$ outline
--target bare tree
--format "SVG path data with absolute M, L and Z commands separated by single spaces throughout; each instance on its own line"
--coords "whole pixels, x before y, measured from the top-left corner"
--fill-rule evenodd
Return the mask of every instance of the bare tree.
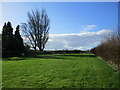
M 37 10 L 30 12 L 32 13 L 28 12 L 27 16 L 28 14 L 28 19 L 27 23 L 22 23 L 22 30 L 25 37 L 28 38 L 30 44 L 35 51 L 37 50 L 37 48 L 41 51 L 43 51 L 45 47 L 45 45 L 48 40 L 49 36 L 50 22 L 50 21 L 47 14 L 45 9 L 42 9 L 41 13 L 36 9 Z

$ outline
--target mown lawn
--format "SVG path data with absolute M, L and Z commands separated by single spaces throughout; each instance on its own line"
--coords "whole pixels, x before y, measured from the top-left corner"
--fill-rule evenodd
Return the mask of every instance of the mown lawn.
M 48 55 L 40 55 L 32 57 L 27 58 L 19 57 L 15 57 L 3 59 L 2 63 L 2 67 L 3 73 L 2 71 L 3 88 L 117 88 L 118 78 L 118 72 L 115 71 L 109 66 L 104 62 L 99 59 L 93 55 L 91 54 L 50 54 Z

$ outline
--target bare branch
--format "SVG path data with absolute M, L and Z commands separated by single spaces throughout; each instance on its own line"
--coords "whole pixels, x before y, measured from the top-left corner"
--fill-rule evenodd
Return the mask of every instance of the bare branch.
M 41 13 L 41 15 L 37 9 L 36 10 L 31 12 L 32 13 L 28 12 L 27 15 L 28 15 L 28 19 L 27 23 L 22 23 L 22 30 L 24 34 L 29 40 L 32 47 L 36 50 L 36 48 L 39 48 L 39 50 L 43 50 L 45 47 L 45 45 L 49 38 L 50 21 L 47 14 L 45 9 L 42 9 Z

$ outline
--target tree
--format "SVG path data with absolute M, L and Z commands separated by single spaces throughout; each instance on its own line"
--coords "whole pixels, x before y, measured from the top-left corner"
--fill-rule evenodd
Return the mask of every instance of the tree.
M 10 22 L 8 22 L 6 26 L 6 23 L 4 24 L 2 34 L 2 47 L 3 51 L 15 51 L 14 46 L 15 43 L 13 35 L 13 29 Z
M 24 51 L 24 47 L 23 40 L 20 34 L 19 29 L 19 24 L 16 28 L 15 35 L 14 35 L 16 42 L 15 40 L 16 44 L 15 46 L 17 47 L 16 50 L 17 51 L 20 53 L 22 53 Z
M 2 34 L 2 55 L 3 57 L 14 56 L 22 55 L 20 54 L 22 53 L 24 49 L 23 40 L 19 32 L 19 24 L 17 27 L 15 33 L 15 35 L 13 35 L 13 30 L 12 26 L 10 22 L 6 23 L 8 24 L 5 23 L 3 27 Z
M 30 12 L 32 13 L 28 12 L 28 19 L 27 23 L 22 23 L 22 30 L 26 38 L 28 38 L 30 44 L 35 51 L 37 50 L 37 48 L 41 51 L 43 51 L 45 47 L 46 42 L 47 43 L 49 36 L 50 22 L 50 21 L 47 14 L 45 9 L 42 9 L 41 14 L 40 14 L 38 10 L 37 10 Z

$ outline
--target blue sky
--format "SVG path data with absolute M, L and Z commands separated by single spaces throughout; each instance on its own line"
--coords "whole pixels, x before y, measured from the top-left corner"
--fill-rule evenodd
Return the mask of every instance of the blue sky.
M 6 2 L 4 3 L 2 3 L 2 23 L 0 23 L 0 26 L 3 26 L 4 22 L 11 21 L 13 27 L 15 28 L 17 25 L 27 21 L 27 12 L 32 10 L 37 9 L 41 11 L 42 8 L 45 8 L 47 12 L 51 22 L 50 26 L 51 26 L 50 32 L 52 39 L 53 39 L 52 35 L 57 34 L 58 36 L 61 34 L 67 34 L 70 38 L 72 34 L 78 34 L 78 35 L 84 32 L 89 33 L 87 32 L 96 33 L 101 31 L 101 30 L 105 31 L 106 30 L 115 30 L 117 29 L 118 21 L 118 3 L 116 2 L 55 2 L 18 2 L 14 3 Z M 96 41 L 96 44 L 92 45 L 92 44 L 85 46 L 87 45 L 84 45 L 86 49 L 87 49 L 95 46 L 99 44 Z M 63 48 L 60 49 L 65 49 L 68 47 L 65 48 L 63 44 Z M 53 42 L 52 42 L 53 44 L 55 43 Z M 71 49 L 73 49 L 72 46 Z M 69 41 L 68 38 L 67 40 Z M 49 43 L 48 46 L 49 48 Z M 79 46 L 82 47 L 84 46 Z M 78 48 L 77 46 L 76 49 Z M 57 49 L 57 47 L 55 48 Z M 99 41 L 100 43 L 100 40 Z M 54 49 L 54 46 L 53 47 Z M 61 48 L 58 48 L 59 49 Z

